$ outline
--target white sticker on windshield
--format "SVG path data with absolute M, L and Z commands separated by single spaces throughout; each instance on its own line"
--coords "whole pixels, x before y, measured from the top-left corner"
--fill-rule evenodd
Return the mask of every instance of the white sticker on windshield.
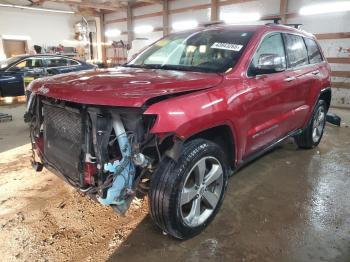
M 238 52 L 242 49 L 243 45 L 232 44 L 230 43 L 224 43 L 216 42 L 210 47 L 216 49 L 221 49 L 234 51 Z

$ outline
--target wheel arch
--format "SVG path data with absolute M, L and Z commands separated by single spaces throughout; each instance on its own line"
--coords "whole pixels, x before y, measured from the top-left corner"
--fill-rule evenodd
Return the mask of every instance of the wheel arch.
M 228 162 L 232 168 L 235 166 L 236 154 L 236 143 L 235 138 L 231 129 L 230 126 L 226 125 L 227 124 L 223 124 L 203 130 L 202 130 L 186 138 L 185 141 L 186 142 L 199 138 L 206 139 L 215 143 L 219 145 L 224 151 Z
M 322 90 L 321 91 L 319 96 L 319 100 L 323 100 L 326 102 L 327 108 L 327 112 L 330 107 L 332 94 L 331 88 L 327 88 Z

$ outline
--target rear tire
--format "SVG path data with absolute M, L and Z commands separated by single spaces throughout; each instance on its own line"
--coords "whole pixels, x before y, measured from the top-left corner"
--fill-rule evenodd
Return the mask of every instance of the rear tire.
M 314 111 L 308 124 L 301 134 L 295 137 L 295 141 L 299 148 L 308 149 L 310 149 L 316 147 L 320 142 L 322 138 L 326 121 L 327 106 L 325 101 L 323 100 L 319 100 L 316 105 Z
M 183 239 L 188 239 L 200 233 L 213 220 L 219 209 L 222 203 L 227 184 L 228 170 L 228 165 L 222 149 L 216 144 L 210 141 L 203 139 L 195 139 L 185 144 L 180 158 L 176 162 L 168 157 L 162 160 L 151 179 L 149 198 L 150 211 L 153 221 L 165 232 L 176 238 Z

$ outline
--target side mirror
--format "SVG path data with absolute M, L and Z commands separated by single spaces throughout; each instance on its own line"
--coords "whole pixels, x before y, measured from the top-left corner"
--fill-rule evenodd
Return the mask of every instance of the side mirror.
M 266 74 L 271 73 L 280 72 L 285 70 L 285 58 L 280 56 L 276 54 L 261 54 L 258 60 L 258 64 L 254 70 L 255 75 Z

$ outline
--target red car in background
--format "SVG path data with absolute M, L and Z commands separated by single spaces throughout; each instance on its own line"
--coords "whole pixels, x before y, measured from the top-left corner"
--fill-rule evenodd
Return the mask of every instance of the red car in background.
M 300 148 L 312 148 L 320 144 L 325 124 L 325 117 L 331 102 L 330 69 L 314 36 L 290 27 L 279 25 L 236 26 L 215 25 L 169 35 L 144 50 L 126 65 L 114 69 L 77 72 L 35 81 L 29 87 L 32 92 L 30 111 L 32 115 L 31 134 L 35 155 L 33 162 L 38 171 L 44 166 L 62 177 L 70 184 L 120 213 L 126 212 L 133 198 L 149 194 L 150 212 L 153 220 L 162 230 L 177 238 L 186 239 L 198 234 L 212 221 L 222 203 L 229 175 L 287 138 L 293 137 Z

